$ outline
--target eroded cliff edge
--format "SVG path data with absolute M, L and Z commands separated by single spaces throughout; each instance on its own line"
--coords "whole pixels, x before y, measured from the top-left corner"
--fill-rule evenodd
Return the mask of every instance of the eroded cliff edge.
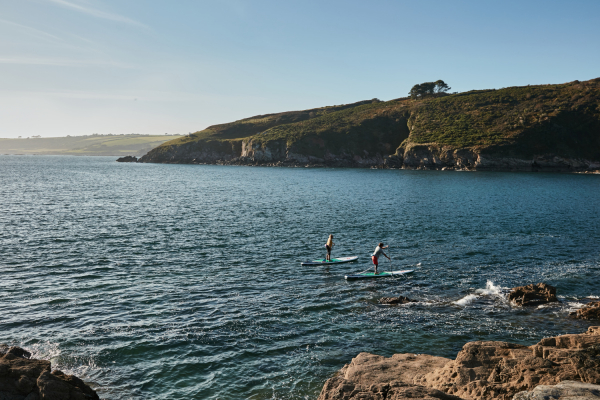
M 600 385 L 600 327 L 596 326 L 581 334 L 571 334 L 544 339 L 535 345 L 527 346 L 495 341 L 479 341 L 466 343 L 454 360 L 422 354 L 397 354 L 389 358 L 362 352 L 325 383 L 318 400 L 401 400 L 405 399 L 506 400 L 531 398 L 525 393 L 541 385 L 553 386 L 563 381 L 575 381 L 596 385 Z M 600 386 L 589 389 L 598 391 Z
M 496 90 L 479 90 L 419 100 L 402 98 L 385 102 L 375 99 L 351 104 L 275 114 L 261 115 L 226 124 L 212 126 L 183 138 L 164 143 L 141 158 L 139 162 L 261 165 L 377 167 L 423 169 L 500 170 L 573 172 L 600 170 L 600 77 L 586 82 L 575 81 L 563 84 L 513 87 Z

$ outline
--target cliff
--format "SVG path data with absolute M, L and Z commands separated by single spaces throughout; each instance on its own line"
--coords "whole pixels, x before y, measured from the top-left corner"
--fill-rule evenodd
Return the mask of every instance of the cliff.
M 591 171 L 600 169 L 600 78 L 584 82 L 576 81 L 564 84 L 515 87 L 493 90 L 481 90 L 417 100 L 404 98 L 383 102 L 376 99 L 345 105 L 257 116 L 226 124 L 212 126 L 183 138 L 164 143 L 141 158 L 139 162 L 182 163 L 208 163 L 274 165 L 307 165 L 368 167 L 379 166 L 392 168 L 547 171 Z

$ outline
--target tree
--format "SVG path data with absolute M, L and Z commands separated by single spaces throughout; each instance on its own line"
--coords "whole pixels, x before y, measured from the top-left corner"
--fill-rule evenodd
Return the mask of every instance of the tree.
M 443 80 L 438 80 L 434 82 L 427 82 L 420 84 L 414 85 L 409 94 L 413 99 L 421 99 L 428 96 L 435 96 L 446 92 L 451 89 Z
M 436 93 L 444 93 L 451 89 L 443 80 L 437 80 L 435 83 L 435 89 Z

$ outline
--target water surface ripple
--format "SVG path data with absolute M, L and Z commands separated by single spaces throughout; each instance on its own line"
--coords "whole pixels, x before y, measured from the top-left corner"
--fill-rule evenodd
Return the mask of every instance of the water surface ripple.
M 121 164 L 106 157 L 0 156 L 0 341 L 31 349 L 37 357 L 49 357 L 55 366 L 90 381 L 105 399 L 315 399 L 327 378 L 362 350 L 388 356 L 401 351 L 453 357 L 468 340 L 500 340 L 531 344 L 545 336 L 583 331 L 590 323 L 567 318 L 568 312 L 600 293 L 599 215 L 600 183 L 599 176 L 510 173 L 472 173 L 423 171 L 233 167 L 181 165 Z M 390 243 L 394 269 L 411 268 L 417 270 L 412 277 L 347 283 L 342 275 L 367 269 L 370 254 L 379 240 Z M 541 281 L 558 286 L 561 304 L 531 309 L 511 308 L 505 301 L 506 288 Z M 360 255 L 359 263 L 322 267 L 300 267 L 300 261 L 322 256 L 324 243 L 329 232 L 335 235 L 334 255 Z M 421 302 L 399 307 L 378 306 L 378 297 L 404 295 Z

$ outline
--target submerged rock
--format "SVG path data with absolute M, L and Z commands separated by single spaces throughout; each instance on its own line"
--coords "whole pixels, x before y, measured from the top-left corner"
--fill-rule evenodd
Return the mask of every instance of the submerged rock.
M 396 297 L 384 297 L 379 299 L 379 303 L 382 304 L 388 304 L 392 305 L 409 303 L 412 302 L 416 302 L 416 301 L 403 296 L 400 296 Z
M 467 343 L 454 360 L 426 355 L 396 354 L 389 358 L 361 352 L 350 364 L 343 367 L 337 375 L 326 382 L 318 400 L 355 400 L 403 399 L 407 398 L 420 399 L 507 400 L 512 400 L 517 393 L 530 391 L 539 385 L 555 385 L 565 380 L 580 381 L 591 384 L 600 384 L 600 327 L 590 327 L 586 333 L 565 335 L 544 339 L 533 346 L 529 346 L 493 341 L 477 341 Z
M 72 375 L 67 375 L 58 370 L 51 371 L 51 361 L 30 359 L 31 354 L 25 350 L 18 347 L 10 347 L 6 345 L 0 345 L 0 399 L 15 400 L 100 400 L 95 391 L 78 378 Z
M 517 287 L 513 288 L 509 295 L 509 301 L 515 305 L 524 306 L 530 306 L 543 304 L 551 302 L 557 302 L 558 300 L 556 296 L 556 288 L 550 285 L 543 283 L 536 284 L 532 284 L 525 286 Z
M 575 318 L 589 320 L 596 319 L 600 320 L 600 301 L 596 301 L 588 304 L 582 308 L 569 314 Z
M 600 385 L 589 384 L 575 381 L 565 381 L 553 386 L 541 385 L 529 392 L 523 392 L 517 393 L 512 400 L 591 400 L 600 399 Z

